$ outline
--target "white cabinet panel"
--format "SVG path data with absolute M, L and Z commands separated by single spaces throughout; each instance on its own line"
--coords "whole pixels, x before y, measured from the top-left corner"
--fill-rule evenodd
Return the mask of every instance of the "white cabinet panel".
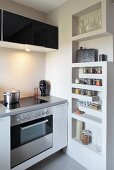
M 58 105 L 53 107 L 54 116 L 53 120 L 54 118 L 53 133 L 54 131 L 53 138 L 53 146 L 57 149 L 61 149 L 66 146 L 67 146 L 67 115 L 68 117 L 67 110 L 67 104 L 60 104 L 62 105 Z
M 6 118 L 1 118 L 0 121 L 0 170 L 10 170 L 10 117 L 4 117 Z

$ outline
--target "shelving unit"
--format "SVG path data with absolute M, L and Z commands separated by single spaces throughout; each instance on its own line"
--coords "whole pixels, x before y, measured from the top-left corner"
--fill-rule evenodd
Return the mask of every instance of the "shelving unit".
M 106 61 L 104 62 L 97 62 L 77 63 L 73 63 L 72 66 L 72 83 L 71 85 L 72 89 L 81 89 L 88 90 L 97 91 L 97 96 L 90 96 L 77 94 L 73 93 L 76 91 L 72 90 L 72 112 L 71 116 L 72 122 L 72 139 L 74 144 L 77 149 L 78 145 L 80 149 L 86 148 L 86 152 L 89 153 L 90 151 L 96 153 L 96 157 L 100 155 L 100 158 L 95 158 L 98 159 L 102 159 L 102 154 L 105 153 L 105 148 L 103 151 L 104 146 L 102 145 L 102 152 L 97 151 L 96 146 L 96 139 L 94 138 L 97 138 L 99 131 L 100 133 L 101 142 L 103 143 L 104 138 L 104 134 L 102 130 L 104 125 L 103 124 L 104 120 L 105 121 L 107 111 L 106 110 L 106 106 L 107 86 L 107 66 L 108 62 Z M 74 127 L 77 122 L 78 121 L 84 122 L 85 126 L 85 129 L 91 131 L 93 135 L 93 140 L 90 144 L 86 145 L 84 145 L 81 141 L 77 141 L 76 138 L 76 133 L 75 131 L 76 127 Z M 75 82 L 75 78 L 83 79 L 81 78 L 88 79 L 86 78 L 95 79 L 101 79 L 103 84 L 100 86 L 84 84 L 76 84 Z M 102 107 L 101 105 L 102 111 L 101 109 L 97 110 L 93 109 L 94 108 L 90 106 L 78 105 L 77 102 L 82 101 L 95 103 L 99 101 L 100 99 L 102 102 Z M 83 68 L 90 68 L 88 67 L 97 68 L 101 67 L 102 73 L 100 74 L 84 74 L 82 71 Z M 85 112 L 82 114 L 78 114 L 74 111 L 78 108 L 81 111 Z M 80 70 L 81 68 L 81 72 L 80 74 Z
M 72 94 L 72 98 L 78 99 L 84 101 L 92 102 L 100 100 L 99 99 L 99 97 L 97 96 L 93 96 L 91 97 L 86 95 L 82 95 L 78 94 L 80 95 L 76 94 Z
M 83 111 L 88 114 L 95 117 L 102 118 L 103 115 L 101 114 L 103 114 L 101 109 L 99 110 L 95 110 L 89 106 L 88 107 L 86 106 L 79 106 L 79 110 Z
M 100 156 L 101 158 L 102 154 L 96 150 L 96 146 L 93 144 L 92 143 L 86 146 L 81 143 L 82 142 L 78 141 L 74 138 L 72 139 L 74 143 L 77 143 L 78 147 L 81 147 L 87 150 L 88 150 L 89 148 L 90 152 L 94 152 L 96 155 L 97 156 L 99 157 Z
M 107 12 L 108 9 L 107 6 L 110 2 L 108 0 L 104 0 L 97 3 L 92 6 L 89 6 L 88 8 L 78 12 L 78 13 L 72 15 L 72 78 L 71 87 L 72 91 L 71 98 L 71 126 L 72 130 L 71 135 L 71 141 L 73 158 L 74 158 L 89 170 L 107 170 L 107 160 L 106 162 L 107 156 L 107 120 L 108 116 L 107 113 L 108 105 L 107 98 L 109 97 L 107 94 L 108 86 L 107 88 L 108 81 L 107 83 L 108 77 L 107 79 L 108 73 L 108 64 L 110 68 L 110 63 L 106 61 L 98 62 L 94 62 L 76 63 L 76 54 L 77 50 L 81 47 L 88 48 L 93 48 L 97 49 L 102 54 L 107 54 L 107 57 L 110 60 L 108 57 L 113 57 L 113 51 L 109 49 L 107 53 L 107 49 L 103 49 L 104 40 L 112 34 L 111 29 L 106 25 L 110 23 L 109 19 L 111 14 L 110 11 Z M 102 23 L 101 27 L 87 32 L 80 33 L 80 20 L 84 19 L 89 18 L 98 11 L 102 12 L 101 13 L 101 19 Z M 82 121 L 85 125 L 85 129 L 92 131 L 92 142 L 85 146 L 81 141 L 76 140 L 76 135 L 77 121 Z M 76 79 L 82 80 L 85 79 L 102 80 L 102 85 L 100 86 L 85 84 L 82 83 L 76 84 Z M 75 89 L 97 91 L 97 96 L 92 96 L 77 94 Z M 100 68 L 102 69 L 102 73 L 98 74 L 99 73 L 84 73 L 83 68 Z M 79 101 L 83 102 L 100 103 L 102 107 L 97 110 L 90 105 L 81 105 Z M 102 145 L 102 153 L 96 149 L 97 142 L 96 144 L 96 138 L 100 133 L 100 137 Z M 78 109 L 84 112 L 83 114 L 77 114 L 76 111 Z M 78 153 L 78 156 L 74 153 Z M 100 41 L 95 40 L 99 39 Z M 86 163 L 83 161 L 86 160 Z M 100 43 L 100 45 L 97 44 Z
M 103 91 L 103 86 L 90 85 L 86 85 L 85 83 L 85 85 L 81 84 L 78 84 L 72 83 L 72 88 L 77 88 L 90 90 L 101 91 Z M 93 77 L 92 76 L 92 78 L 93 78 Z M 98 78 L 97 77 L 97 79 L 98 79 Z M 101 78 L 100 77 L 100 79 L 101 79 Z
M 75 120 L 80 120 L 81 121 L 89 124 L 96 127 L 100 127 L 101 129 L 102 125 L 102 119 L 100 118 L 95 117 L 88 114 L 87 113 L 79 115 L 75 113 L 72 113 L 72 118 L 77 119 Z
M 99 30 L 98 30 L 87 33 L 81 35 L 73 36 L 72 39 L 73 42 L 79 42 L 93 39 L 95 38 L 99 38 L 110 35 L 110 34 L 106 32 L 101 29 Z

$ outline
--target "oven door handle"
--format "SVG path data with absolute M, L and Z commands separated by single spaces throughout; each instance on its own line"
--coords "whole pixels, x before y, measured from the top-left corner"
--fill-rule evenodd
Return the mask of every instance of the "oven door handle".
M 23 130 L 34 127 L 38 125 L 40 125 L 44 123 L 48 122 L 48 119 L 45 120 L 41 122 L 36 123 L 28 126 L 22 127 L 21 126 L 21 130 Z

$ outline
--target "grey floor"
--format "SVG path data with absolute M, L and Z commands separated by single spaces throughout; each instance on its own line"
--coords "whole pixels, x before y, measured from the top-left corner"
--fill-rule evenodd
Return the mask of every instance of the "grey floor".
M 26 170 L 86 170 L 86 169 L 76 162 L 70 157 L 63 152 L 61 151 L 53 155 L 42 161 L 36 165 Z

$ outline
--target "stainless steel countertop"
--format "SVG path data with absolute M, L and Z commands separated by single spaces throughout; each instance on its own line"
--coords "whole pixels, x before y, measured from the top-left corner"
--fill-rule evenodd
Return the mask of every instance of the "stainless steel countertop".
M 52 96 L 47 96 L 43 97 L 39 96 L 39 98 L 43 99 L 47 101 L 48 101 L 48 102 L 37 105 L 35 105 L 27 107 L 19 108 L 10 110 L 6 108 L 6 107 L 1 104 L 0 105 L 0 118 L 1 118 L 17 114 L 33 110 L 40 109 L 53 106 L 66 103 L 68 102 L 68 100 Z

